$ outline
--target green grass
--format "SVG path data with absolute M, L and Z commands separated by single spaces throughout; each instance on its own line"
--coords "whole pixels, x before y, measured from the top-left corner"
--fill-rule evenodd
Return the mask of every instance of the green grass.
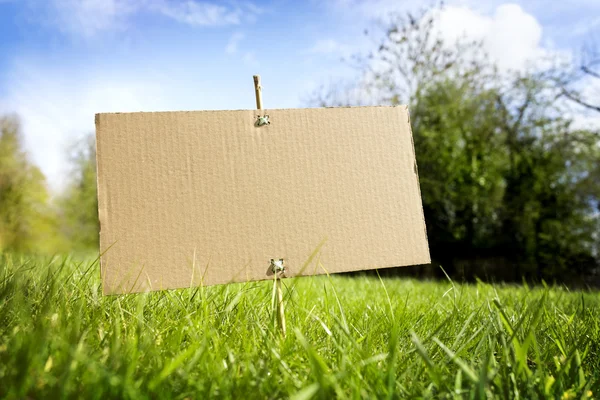
M 600 296 L 593 292 L 571 292 L 561 287 L 543 288 L 482 284 L 468 285 L 402 279 L 326 276 L 284 280 L 288 337 L 282 340 L 274 324 L 272 303 L 272 281 L 130 295 L 102 297 L 97 264 L 56 260 L 49 262 L 5 257 L 0 263 L 0 398 L 33 399 L 83 398 L 90 399 L 125 398 L 333 398 L 581 398 L 596 397 L 600 391 Z

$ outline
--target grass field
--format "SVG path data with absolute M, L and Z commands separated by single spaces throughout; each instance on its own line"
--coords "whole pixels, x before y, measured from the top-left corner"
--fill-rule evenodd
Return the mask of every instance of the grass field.
M 272 281 L 133 295 L 102 297 L 97 263 L 62 260 L 47 261 L 5 258 L 0 263 L 0 398 L 18 399 L 197 398 L 378 398 L 595 398 L 600 392 L 600 296 L 593 292 L 571 292 L 561 287 L 550 288 L 479 284 L 470 285 L 385 278 L 324 276 L 284 280 L 288 334 L 283 340 L 273 322 Z

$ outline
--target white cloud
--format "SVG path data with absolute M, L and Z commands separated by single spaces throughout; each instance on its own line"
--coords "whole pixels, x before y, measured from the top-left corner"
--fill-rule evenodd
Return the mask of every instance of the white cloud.
M 237 25 L 244 21 L 253 21 L 263 10 L 252 4 L 222 3 L 196 0 L 183 0 L 179 1 L 165 0 L 47 0 L 43 3 L 35 0 L 29 0 L 28 4 L 32 14 L 39 16 L 45 24 L 52 26 L 65 33 L 88 38 L 107 31 L 123 30 L 127 28 L 131 17 L 140 13 L 150 13 L 169 18 L 178 22 L 194 26 L 212 26 Z
M 344 44 L 342 44 L 337 41 L 333 39 L 319 39 L 308 51 L 308 53 L 326 55 L 341 55 L 345 56 L 353 51 L 351 46 Z
M 373 19 L 382 19 L 387 17 L 391 14 L 414 9 L 418 2 L 412 2 L 393 0 L 333 0 L 331 3 L 336 10 L 362 19 L 372 20 Z M 425 5 L 425 1 L 421 1 L 421 5 Z
M 248 66 L 255 67 L 259 66 L 259 61 L 258 61 L 254 52 L 246 52 L 243 57 L 242 59 L 244 63 Z
M 48 25 L 56 27 L 62 32 L 76 34 L 86 37 L 90 37 L 99 32 L 110 30 L 122 29 L 124 22 L 128 16 L 139 9 L 144 0 L 121 1 L 123 0 L 50 0 L 46 3 L 42 3 L 34 1 L 29 1 L 28 5 L 33 13 Z
M 239 50 L 239 45 L 241 41 L 245 38 L 244 34 L 240 32 L 234 32 L 231 36 L 225 48 L 225 53 L 230 55 L 234 55 L 238 54 Z M 254 51 L 245 51 L 241 56 L 241 60 L 245 66 L 254 68 L 259 66 L 259 62 Z
M 576 25 L 572 30 L 572 35 L 578 36 L 591 35 L 595 29 L 600 28 L 600 16 L 587 20 L 583 20 Z
M 20 63 L 10 75 L 11 83 L 0 107 L 0 113 L 14 112 L 21 118 L 26 147 L 37 164 L 42 168 L 53 188 L 58 188 L 62 186 L 67 169 L 66 158 L 67 149 L 77 137 L 94 132 L 94 113 L 103 112 L 157 110 L 161 109 L 163 93 L 159 85 L 151 83 L 156 80 L 149 77 L 126 76 L 116 80 L 104 77 L 93 78 L 89 76 L 46 71 L 28 63 Z
M 225 51 L 228 54 L 233 54 L 237 53 L 239 44 L 244 38 L 246 36 L 242 33 L 240 32 L 236 32 L 231 35 L 231 36 L 226 46 Z
M 451 43 L 461 37 L 483 41 L 484 49 L 497 64 L 501 70 L 520 70 L 550 54 L 550 51 L 542 47 L 543 30 L 541 25 L 535 17 L 523 10 L 521 6 L 515 3 L 506 3 L 490 0 L 477 3 L 477 7 L 464 5 L 473 3 L 467 0 L 450 1 L 441 11 L 436 11 L 440 33 L 446 42 Z M 410 3 L 391 0 L 335 0 L 333 4 L 338 11 L 358 18 L 366 25 L 373 20 L 386 20 L 392 15 L 409 11 L 415 11 L 419 6 L 428 5 L 423 1 Z M 481 12 L 482 6 L 496 4 L 491 12 Z
M 212 3 L 189 0 L 177 3 L 164 0 L 150 2 L 148 9 L 156 11 L 177 21 L 195 26 L 206 26 L 235 25 L 239 24 L 248 10 L 238 7 L 231 7 Z
M 482 41 L 485 49 L 501 70 L 522 70 L 549 53 L 541 47 L 542 28 L 536 18 L 525 12 L 518 4 L 504 4 L 497 7 L 493 15 L 489 16 L 480 14 L 467 7 L 459 7 L 449 6 L 442 10 L 439 16 L 439 28 L 443 37 L 448 41 L 458 40 L 461 36 Z

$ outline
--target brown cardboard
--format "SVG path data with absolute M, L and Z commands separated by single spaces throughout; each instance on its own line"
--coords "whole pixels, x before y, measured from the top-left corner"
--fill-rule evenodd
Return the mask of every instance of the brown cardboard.
M 285 258 L 286 276 L 308 275 L 430 263 L 408 111 L 405 106 L 397 107 L 376 107 L 136 113 L 97 114 L 96 118 L 101 264 L 104 294 L 110 294 L 269 279 L 270 259 Z M 269 114 L 270 125 L 256 127 L 257 116 Z M 303 268 L 316 249 L 319 255 Z

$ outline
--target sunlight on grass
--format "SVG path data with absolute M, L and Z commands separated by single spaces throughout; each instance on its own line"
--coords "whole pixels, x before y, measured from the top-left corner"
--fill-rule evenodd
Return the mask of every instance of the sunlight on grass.
M 46 261 L 5 257 L 0 263 L 0 398 L 205 398 L 209 396 L 244 398 L 406 398 L 421 397 L 452 398 L 496 396 L 502 398 L 584 398 L 598 396 L 600 365 L 600 297 L 595 292 L 572 292 L 560 287 L 544 288 L 480 284 L 473 285 L 371 277 L 309 277 L 285 280 L 286 310 L 289 335 L 283 340 L 272 323 L 271 281 L 122 296 L 102 297 L 98 267 L 96 263 L 61 259 Z

